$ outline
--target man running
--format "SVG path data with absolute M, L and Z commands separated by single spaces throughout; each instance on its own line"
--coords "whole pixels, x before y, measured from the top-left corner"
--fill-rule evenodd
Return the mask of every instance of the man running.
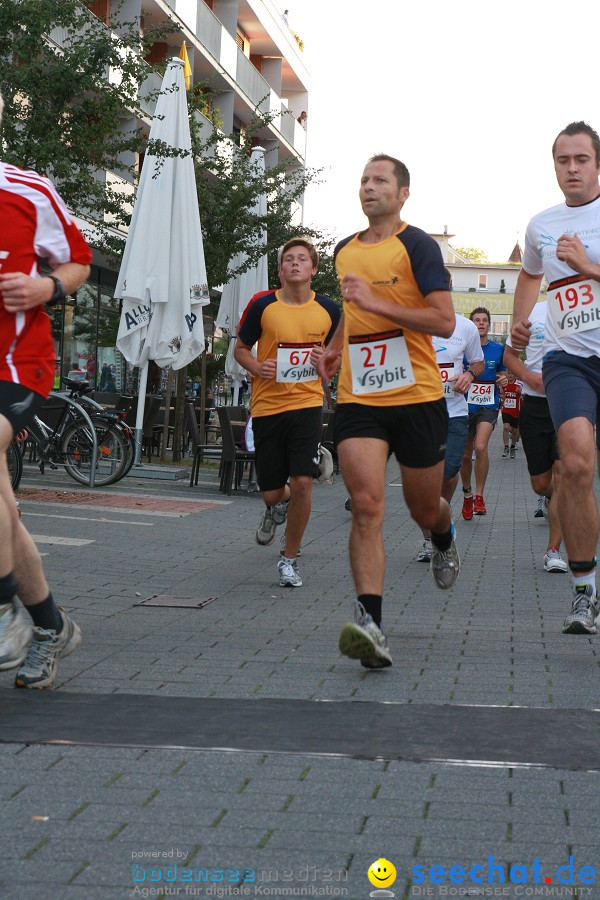
M 519 427 L 519 420 L 521 408 L 523 384 L 518 380 L 512 377 L 512 373 L 507 370 L 507 382 L 502 393 L 502 408 L 503 438 L 504 446 L 501 458 L 515 458 L 520 434 Z
M 19 667 L 15 683 L 17 687 L 42 689 L 52 687 L 56 679 L 58 659 L 71 653 L 81 642 L 80 630 L 68 615 L 56 606 L 43 572 L 41 557 L 31 537 L 20 520 L 7 468 L 6 451 L 11 441 L 27 426 L 46 399 L 53 385 L 55 353 L 47 306 L 52 306 L 77 289 L 88 278 L 91 252 L 50 181 L 34 172 L 0 162 L 0 670 Z M 53 272 L 43 277 L 38 266 L 39 257 L 48 259 Z M 17 595 L 25 606 L 26 614 L 16 600 Z M 4 104 L 0 95 L 0 122 Z
M 560 474 L 559 452 L 556 435 L 542 381 L 542 360 L 547 310 L 547 300 L 536 304 L 530 315 L 531 327 L 531 337 L 527 347 L 526 358 L 524 364 L 512 346 L 510 335 L 505 346 L 505 360 L 511 372 L 523 382 L 520 418 L 522 440 L 532 487 L 535 493 L 543 496 L 549 525 L 548 544 L 543 561 L 544 570 L 551 573 L 567 573 L 568 567 L 560 552 L 562 538 L 557 503 Z
M 339 641 L 340 651 L 369 669 L 391 666 L 392 658 L 381 626 L 385 555 L 382 535 L 387 461 L 392 451 L 400 463 L 404 495 L 409 511 L 419 526 L 430 530 L 433 547 L 431 570 L 437 587 L 448 589 L 455 583 L 460 566 L 448 502 L 440 496 L 448 423 L 448 415 L 430 335 L 451 336 L 456 325 L 448 278 L 437 243 L 424 232 L 402 221 L 400 212 L 409 195 L 409 173 L 403 162 L 384 154 L 370 158 L 361 177 L 359 197 L 369 228 L 340 242 L 335 251 L 335 266 L 342 285 L 344 304 L 342 320 L 331 342 L 317 363 L 320 375 L 329 380 L 340 369 L 334 433 L 342 472 L 351 499 L 352 523 L 349 546 L 351 566 L 357 593 L 353 622 L 343 626 Z
M 432 341 L 443 384 L 444 395 L 449 417 L 448 434 L 445 454 L 441 496 L 451 503 L 457 483 L 463 455 L 468 435 L 468 408 L 466 396 L 471 386 L 484 370 L 483 354 L 477 328 L 469 319 L 457 315 L 455 331 L 449 339 L 433 336 Z M 421 562 L 430 562 L 433 553 L 430 532 L 423 528 L 423 541 L 416 558 Z M 465 372 L 464 361 L 466 361 L 467 367 Z
M 469 390 L 469 435 L 462 460 L 461 473 L 463 496 L 462 516 L 466 520 L 471 520 L 474 515 L 485 515 L 487 511 L 484 499 L 484 491 L 489 469 L 488 445 L 498 418 L 499 406 L 499 387 L 503 387 L 507 382 L 503 360 L 504 345 L 489 340 L 488 336 L 491 326 L 490 311 L 483 307 L 478 307 L 471 312 L 470 318 L 477 328 L 484 357 L 485 367 L 483 373 Z M 475 453 L 475 496 L 473 497 L 471 482 L 473 449 Z
M 595 635 L 600 606 L 596 591 L 596 552 L 600 523 L 593 487 L 595 452 L 594 429 L 600 397 L 600 190 L 598 179 L 600 172 L 600 139 L 594 129 L 582 121 L 570 123 L 557 137 L 552 148 L 555 173 L 565 201 L 534 216 L 527 228 L 522 268 L 515 289 L 514 322 L 511 335 L 513 345 L 518 351 L 528 344 L 531 334 L 530 314 L 536 302 L 543 276 L 548 281 L 546 334 L 544 343 L 543 382 L 559 444 L 561 463 L 561 484 L 558 497 L 558 511 L 569 561 L 573 590 L 571 613 L 565 619 L 563 633 Z
M 267 545 L 273 541 L 277 525 L 287 521 L 284 551 L 278 562 L 280 586 L 299 587 L 303 584 L 296 562 L 302 538 L 310 515 L 313 479 L 318 473 L 319 451 L 322 433 L 323 386 L 314 368 L 314 362 L 335 330 L 340 317 L 339 308 L 331 298 L 316 294 L 311 288 L 311 279 L 317 272 L 318 254 L 311 242 L 296 237 L 285 244 L 279 257 L 279 276 L 282 287 L 250 301 L 241 319 L 235 351 L 235 359 L 254 376 L 251 405 L 258 482 L 266 507 L 256 534 L 257 543 Z M 253 344 L 258 344 L 256 359 L 252 353 Z

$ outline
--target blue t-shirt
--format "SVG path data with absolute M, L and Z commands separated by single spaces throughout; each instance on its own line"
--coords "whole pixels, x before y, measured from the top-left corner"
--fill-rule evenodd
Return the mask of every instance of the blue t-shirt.
M 506 370 L 503 360 L 504 345 L 491 341 L 481 347 L 483 353 L 485 366 L 483 371 L 477 379 L 477 382 L 495 382 L 498 373 Z M 494 392 L 494 403 L 493 407 L 484 407 L 499 409 L 500 396 L 497 385 Z M 477 404 L 468 404 L 469 414 L 473 413 L 481 409 L 481 406 Z

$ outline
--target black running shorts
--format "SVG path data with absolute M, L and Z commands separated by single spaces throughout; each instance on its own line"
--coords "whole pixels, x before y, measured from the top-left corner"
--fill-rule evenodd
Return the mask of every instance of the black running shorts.
M 334 428 L 334 439 L 336 447 L 343 441 L 350 438 L 376 438 L 387 442 L 390 450 L 401 465 L 416 468 L 430 468 L 444 459 L 448 429 L 448 416 L 446 403 L 443 398 L 435 401 L 397 406 L 371 406 L 354 403 L 338 404 L 335 411 Z
M 547 398 L 524 395 L 519 419 L 521 436 L 530 476 L 540 475 L 550 470 L 554 462 L 559 459 L 559 448 Z
M 257 480 L 261 491 L 275 490 L 284 486 L 290 476 L 305 476 L 316 477 L 318 473 L 319 447 L 322 435 L 322 407 L 318 406 L 305 409 L 287 411 L 273 415 L 253 417 L 252 421 L 254 437 Z
M 0 414 L 6 417 L 12 425 L 15 436 L 24 428 L 31 423 L 34 417 L 40 410 L 47 398 L 22 385 L 0 380 Z

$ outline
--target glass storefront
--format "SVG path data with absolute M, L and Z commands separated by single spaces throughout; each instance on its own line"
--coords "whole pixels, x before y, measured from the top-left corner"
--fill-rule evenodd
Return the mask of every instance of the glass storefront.
M 88 380 L 97 390 L 126 393 L 133 389 L 134 385 L 129 383 L 132 373 L 127 373 L 127 364 L 115 345 L 119 325 L 120 301 L 114 297 L 117 274 L 93 265 L 89 280 L 79 289 L 74 297 L 68 297 L 64 304 L 60 304 L 50 310 L 56 355 L 55 389 L 61 388 L 61 377 L 66 376 L 80 380 Z

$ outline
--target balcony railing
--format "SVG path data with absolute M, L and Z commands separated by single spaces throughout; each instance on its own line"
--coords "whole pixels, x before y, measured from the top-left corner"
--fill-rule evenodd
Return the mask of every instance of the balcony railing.
M 220 21 L 204 2 L 199 2 L 197 6 L 197 37 L 203 45 L 216 60 L 220 59 L 221 45 L 221 36 L 223 27 Z
M 270 109 L 270 99 L 271 89 L 269 85 L 242 51 L 237 49 L 236 81 L 241 90 L 247 95 L 254 105 L 263 113 L 268 113 Z

